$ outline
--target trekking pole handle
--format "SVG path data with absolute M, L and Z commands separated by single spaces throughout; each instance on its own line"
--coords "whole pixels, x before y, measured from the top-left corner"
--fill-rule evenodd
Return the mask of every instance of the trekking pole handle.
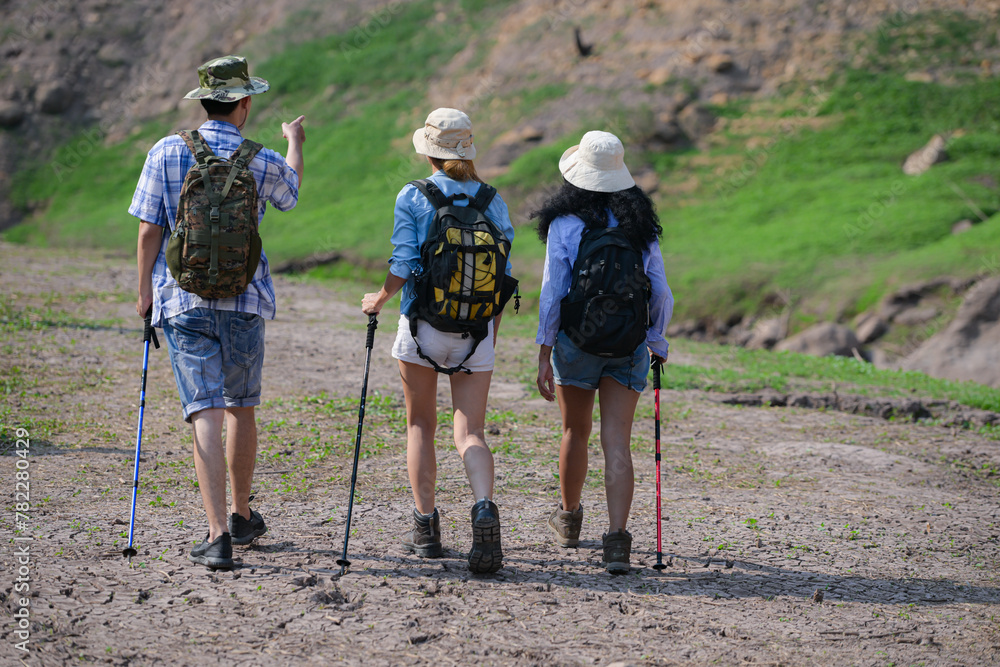
M 661 369 L 662 362 L 657 359 L 653 361 L 653 386 L 654 390 L 659 390 L 661 387 L 661 381 L 660 377 Z
M 160 345 L 154 329 L 151 324 L 152 314 L 152 306 L 151 304 L 145 315 L 144 319 L 143 342 L 146 343 L 152 341 L 155 348 L 159 349 Z
M 367 333 L 366 348 L 369 349 L 373 348 L 375 332 L 377 328 L 378 323 L 376 314 L 370 314 L 369 319 Z

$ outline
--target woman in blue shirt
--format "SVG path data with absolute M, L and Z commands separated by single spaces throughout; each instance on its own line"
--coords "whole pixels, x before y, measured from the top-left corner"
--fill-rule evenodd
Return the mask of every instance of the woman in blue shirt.
M 587 447 L 592 426 L 592 412 L 596 393 L 600 392 L 601 442 L 605 458 L 605 481 L 610 530 L 603 536 L 604 558 L 609 573 L 628 572 L 632 537 L 626 528 L 635 484 L 630 448 L 632 422 L 640 393 L 645 387 L 651 357 L 665 362 L 669 346 L 663 336 L 672 313 L 673 299 L 665 277 L 658 241 L 662 231 L 652 200 L 636 186 L 623 161 L 624 149 L 618 137 L 606 132 L 586 132 L 580 144 L 566 151 L 558 164 L 566 182 L 533 216 L 539 219 L 538 233 L 547 247 L 540 301 L 539 325 L 536 343 L 540 344 L 537 385 L 542 397 L 551 402 L 558 397 L 563 423 L 559 466 L 562 503 L 550 515 L 548 524 L 561 547 L 578 547 L 583 513 L 581 499 L 588 463 Z M 584 352 L 560 326 L 560 303 L 570 290 L 573 268 L 585 230 L 620 226 L 631 245 L 641 251 L 644 271 L 650 282 L 649 314 L 651 323 L 643 342 L 627 357 L 607 358 Z
M 420 556 L 432 558 L 442 554 L 438 511 L 435 506 L 436 464 L 434 441 L 437 419 L 437 373 L 432 364 L 420 355 L 411 332 L 409 317 L 415 298 L 415 273 L 420 272 L 420 249 L 427 237 L 435 212 L 434 206 L 414 185 L 406 184 L 396 198 L 392 238 L 394 249 L 385 283 L 379 292 L 364 295 L 361 308 L 365 314 L 377 314 L 388 300 L 402 289 L 398 330 L 392 353 L 399 363 L 407 411 L 407 455 L 408 473 L 415 503 L 413 529 L 404 540 L 404 547 Z M 467 360 L 473 341 L 471 337 L 437 330 L 421 319 L 416 323 L 421 352 L 442 367 L 462 366 L 472 372 L 450 374 L 454 419 L 454 441 L 465 468 L 475 500 L 471 512 L 473 543 L 469 556 L 470 571 L 487 574 L 499 570 L 502 558 L 498 509 L 492 500 L 494 488 L 494 463 L 484 437 L 486 406 L 494 363 L 494 348 L 500 315 L 490 321 L 488 337 Z M 417 129 L 412 138 L 416 153 L 426 157 L 432 173 L 429 180 L 446 196 L 463 194 L 473 199 L 482 184 L 472 161 L 476 154 L 470 118 L 459 110 L 443 108 L 430 113 L 423 127 Z M 498 194 L 486 209 L 486 215 L 510 242 L 514 234 L 506 205 Z

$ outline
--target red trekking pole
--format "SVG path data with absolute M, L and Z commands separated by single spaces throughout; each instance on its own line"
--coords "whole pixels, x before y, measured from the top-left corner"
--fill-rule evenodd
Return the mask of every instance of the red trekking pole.
M 661 462 L 660 439 L 660 375 L 662 362 L 654 359 L 653 366 L 654 376 L 653 380 L 655 408 L 655 453 L 656 475 L 656 510 L 657 532 L 657 551 L 656 555 L 657 561 L 653 568 L 655 570 L 662 570 L 667 567 L 663 562 L 661 526 L 661 493 L 660 474 Z

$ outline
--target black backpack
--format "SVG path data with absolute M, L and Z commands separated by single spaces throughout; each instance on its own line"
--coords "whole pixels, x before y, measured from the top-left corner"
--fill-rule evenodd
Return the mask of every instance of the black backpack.
M 644 342 L 650 325 L 649 306 L 651 283 L 644 271 L 642 256 L 619 227 L 600 229 L 588 229 L 584 232 L 572 271 L 573 275 L 569 293 L 561 300 L 560 315 L 560 327 L 575 345 L 585 352 L 605 358 L 619 358 L 629 356 Z
M 450 375 L 461 370 L 471 374 L 463 365 L 475 352 L 480 342 L 487 337 L 489 321 L 502 310 L 506 269 L 511 243 L 485 214 L 497 191 L 491 186 L 483 184 L 467 206 L 456 206 L 455 201 L 470 198 L 462 193 L 446 197 L 432 181 L 423 179 L 410 182 L 425 195 L 436 210 L 426 240 L 420 248 L 421 269 L 415 280 L 416 297 L 409 315 L 411 335 L 417 341 L 417 319 L 422 319 L 439 331 L 460 333 L 473 339 L 472 348 L 463 361 L 455 367 L 445 368 L 424 354 L 417 342 L 417 351 L 419 356 L 432 364 L 436 371 Z

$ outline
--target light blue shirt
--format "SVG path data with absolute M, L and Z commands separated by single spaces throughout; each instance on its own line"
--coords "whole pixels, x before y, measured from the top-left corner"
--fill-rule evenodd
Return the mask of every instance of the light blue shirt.
M 434 206 L 415 185 L 407 184 L 397 195 L 394 212 L 394 225 L 391 241 L 394 247 L 389 268 L 391 274 L 408 280 L 402 291 L 400 313 L 408 315 L 415 296 L 415 273 L 420 271 L 420 248 L 427 238 L 435 212 Z M 475 196 L 481 184 L 476 181 L 455 181 L 438 169 L 429 179 L 448 197 L 462 192 L 471 198 Z M 515 233 L 510 220 L 508 208 L 498 193 L 487 208 L 486 214 L 508 241 L 513 242 Z M 457 200 L 455 205 L 468 205 L 470 200 Z M 511 266 L 508 258 L 506 274 L 511 275 Z
M 172 135 L 157 142 L 148 154 L 128 212 L 143 221 L 174 230 L 179 198 L 184 179 L 196 160 L 181 137 Z M 205 299 L 181 289 L 167 267 L 165 255 L 169 234 L 164 234 L 152 274 L 153 298 L 152 325 L 160 328 L 163 320 L 198 307 L 253 313 L 272 320 L 276 312 L 274 290 L 267 259 L 263 252 L 254 278 L 241 295 L 224 299 Z M 259 212 L 258 222 L 262 221 L 268 201 L 279 211 L 288 211 L 297 204 L 299 177 L 278 152 L 263 148 L 249 165 L 257 184 Z M 235 126 L 227 122 L 208 120 L 197 131 L 216 155 L 230 156 L 244 139 Z
M 551 223 L 547 234 L 546 253 L 539 306 L 539 324 L 536 340 L 536 344 L 554 346 L 560 326 L 560 302 L 569 292 L 572 280 L 572 269 L 577 257 L 580 242 L 585 230 L 585 223 L 576 215 L 556 217 Z M 665 332 L 671 318 L 674 303 L 672 294 L 666 279 L 663 261 L 658 242 L 655 238 L 642 253 L 644 270 L 651 283 L 650 315 L 652 323 L 647 332 L 647 345 L 654 354 L 666 358 L 669 346 L 665 338 Z M 619 221 L 608 211 L 608 227 L 616 227 Z

